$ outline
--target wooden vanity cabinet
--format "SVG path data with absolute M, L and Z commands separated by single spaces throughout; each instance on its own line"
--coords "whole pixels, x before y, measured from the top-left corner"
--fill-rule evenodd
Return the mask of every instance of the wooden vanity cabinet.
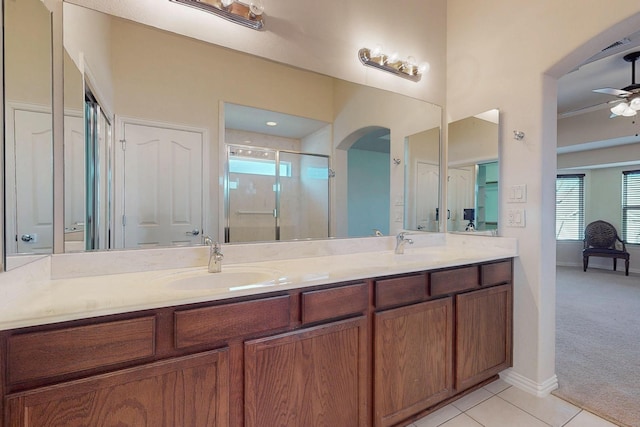
M 368 323 L 366 315 L 369 307 L 369 292 L 367 282 L 300 292 L 300 314 L 301 328 L 273 336 L 249 340 L 244 343 L 244 376 L 245 380 L 244 427 L 275 426 L 303 426 L 326 427 L 342 426 L 367 427 L 369 421 L 367 400 L 368 396 Z
M 456 368 L 455 387 L 459 392 L 485 380 L 511 366 L 512 348 L 512 288 L 511 283 L 462 294 L 456 296 Z
M 368 426 L 367 401 L 367 322 L 365 316 L 302 329 L 272 337 L 248 341 L 245 345 L 245 427 L 272 426 L 303 426 L 326 427 L 345 426 L 364 427 Z
M 70 427 L 113 425 L 144 427 L 169 426 L 217 427 L 300 426 L 403 426 L 488 379 L 511 364 L 512 302 L 512 259 L 366 280 L 290 290 L 278 293 L 128 313 L 0 332 L 0 423 L 5 427 Z
M 375 340 L 374 349 L 374 390 L 375 426 L 380 427 L 393 425 L 451 396 L 453 391 L 453 299 L 448 297 L 379 312 L 374 315 Z
M 417 274 L 375 281 L 375 291 L 374 336 L 373 380 L 374 386 L 374 426 L 379 427 L 403 425 L 420 414 L 424 414 L 436 405 L 482 383 L 511 365 L 512 331 L 512 260 L 502 261 L 436 270 L 423 275 Z
M 138 426 L 228 427 L 228 353 L 226 349 L 214 351 L 147 364 L 137 367 L 13 394 L 6 398 L 6 427 L 31 427 Z

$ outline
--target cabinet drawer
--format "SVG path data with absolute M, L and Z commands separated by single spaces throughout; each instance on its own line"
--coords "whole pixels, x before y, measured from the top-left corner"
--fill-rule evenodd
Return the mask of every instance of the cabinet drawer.
M 512 261 L 508 260 L 484 265 L 481 266 L 481 286 L 488 286 L 511 283 L 512 279 Z
M 458 268 L 430 273 L 429 284 L 430 282 L 430 295 L 433 296 L 443 295 L 475 288 L 479 287 L 478 266 L 471 266 L 469 267 Z
M 284 329 L 289 326 L 290 318 L 290 296 L 283 296 L 251 301 L 180 311 L 175 311 L 175 347 L 179 348 L 223 342 L 231 338 L 249 335 L 270 330 Z
M 363 313 L 367 309 L 368 299 L 367 284 L 362 284 L 352 285 L 335 288 L 319 290 L 315 291 L 303 292 L 301 297 L 302 319 L 302 324 L 311 323 L 350 315 Z
M 150 316 L 142 318 L 60 329 L 52 331 L 37 332 L 11 336 L 8 340 L 8 382 L 14 384 L 29 380 L 40 379 L 96 368 L 153 356 L 155 352 L 155 317 Z
M 421 301 L 426 298 L 426 276 L 423 274 L 411 276 L 389 279 L 375 281 L 375 302 L 376 308 L 382 308 L 412 303 Z

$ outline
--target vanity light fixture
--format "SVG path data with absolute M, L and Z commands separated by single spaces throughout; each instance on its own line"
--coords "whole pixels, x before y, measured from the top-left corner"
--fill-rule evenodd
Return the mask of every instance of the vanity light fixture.
M 420 80 L 421 76 L 429 70 L 429 64 L 425 62 L 419 65 L 414 58 L 410 56 L 405 60 L 400 60 L 397 53 L 393 53 L 389 55 L 383 53 L 381 47 L 377 46 L 373 49 L 363 48 L 358 51 L 358 57 L 363 65 L 373 67 L 416 82 Z
M 250 0 L 249 4 L 244 3 L 236 0 L 168 0 L 174 2 L 179 3 L 212 13 L 225 19 L 255 30 L 262 30 L 264 26 L 264 16 L 263 18 L 264 6 L 261 0 Z

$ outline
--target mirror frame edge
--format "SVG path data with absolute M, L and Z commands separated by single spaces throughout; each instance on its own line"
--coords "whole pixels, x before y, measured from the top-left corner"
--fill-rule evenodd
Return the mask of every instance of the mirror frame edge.
M 440 164 L 439 201 L 441 212 L 447 212 L 448 207 L 447 204 L 448 178 L 447 180 L 448 172 L 448 125 L 447 120 L 446 105 L 441 107 L 440 139 L 440 154 L 439 158 Z M 438 232 L 443 233 L 447 233 L 447 223 L 446 218 L 443 222 L 441 215 L 438 221 Z
M 56 233 L 55 230 L 64 230 L 64 73 L 63 18 L 62 12 L 63 8 L 63 0 L 42 0 L 51 13 L 52 23 L 52 84 L 53 148 L 53 247 L 52 255 L 64 253 L 64 233 Z M 59 199 L 63 202 L 55 202 Z
M 0 207 L 2 214 L 2 221 L 0 221 L 0 235 L 2 238 L 2 244 L 0 244 L 0 267 L 2 272 L 6 271 L 5 252 L 6 254 L 6 242 L 5 235 L 6 223 L 4 214 L 5 210 L 5 143 L 4 145 L 5 137 L 5 90 L 4 83 L 0 89 L 0 119 L 2 123 L 0 127 L 0 136 L 2 143 L 0 149 L 0 158 L 2 162 L 2 173 L 0 176 Z M 0 82 L 4 82 L 4 28 L 0 33 L 0 46 L 2 46 L 2 53 L 0 56 Z M 0 8 L 0 23 L 4 27 L 4 8 L 2 4 Z

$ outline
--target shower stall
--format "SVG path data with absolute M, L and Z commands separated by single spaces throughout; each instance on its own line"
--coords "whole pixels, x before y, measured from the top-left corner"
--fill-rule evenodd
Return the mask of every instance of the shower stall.
M 228 145 L 226 152 L 225 177 L 225 243 L 304 239 L 329 237 L 329 194 L 330 156 L 259 147 L 240 145 Z

